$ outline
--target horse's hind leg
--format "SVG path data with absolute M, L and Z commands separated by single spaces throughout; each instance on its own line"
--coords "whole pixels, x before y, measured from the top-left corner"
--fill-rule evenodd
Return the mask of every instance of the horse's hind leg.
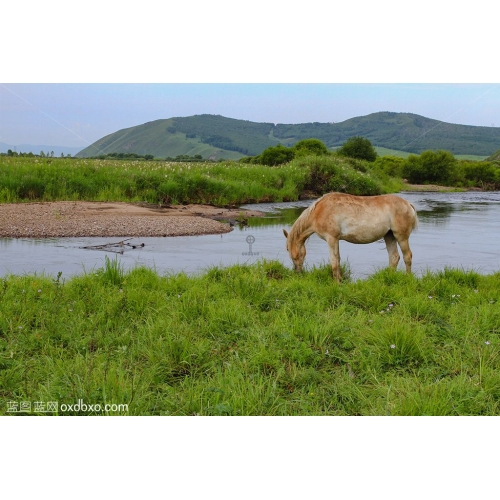
M 329 247 L 330 259 L 333 275 L 337 282 L 340 282 L 341 278 L 340 267 L 340 259 L 339 244 L 339 240 L 335 238 L 329 237 L 328 236 L 327 241 Z
M 409 241 L 407 237 L 406 239 L 399 240 L 398 243 L 400 247 L 403 254 L 403 258 L 406 266 L 406 269 L 407 273 L 411 273 L 412 259 L 412 252 L 409 245 Z
M 393 231 L 389 231 L 384 237 L 389 258 L 389 267 L 396 269 L 399 262 L 400 256 L 397 247 L 397 241 L 392 232 Z

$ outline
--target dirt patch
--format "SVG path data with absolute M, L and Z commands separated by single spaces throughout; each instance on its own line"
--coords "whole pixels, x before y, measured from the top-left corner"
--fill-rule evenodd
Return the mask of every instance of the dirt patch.
M 257 211 L 248 211 L 235 208 L 220 208 L 207 205 L 187 205 L 160 207 L 143 204 L 112 202 L 78 202 L 59 202 L 0 204 L 0 237 L 30 237 L 34 238 L 55 237 L 115 236 L 177 236 L 226 233 L 232 230 L 232 225 L 244 223 L 248 218 L 265 215 Z
M 422 185 L 410 184 L 406 183 L 404 189 L 405 191 L 422 192 L 450 192 L 459 190 L 458 188 L 454 187 L 435 185 L 430 184 Z

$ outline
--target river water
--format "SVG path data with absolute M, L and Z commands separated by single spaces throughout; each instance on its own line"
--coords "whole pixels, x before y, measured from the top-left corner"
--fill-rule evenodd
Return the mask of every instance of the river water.
M 199 273 L 211 267 L 253 263 L 261 259 L 278 260 L 291 267 L 282 229 L 289 229 L 301 212 L 311 201 L 250 205 L 244 207 L 264 211 L 267 216 L 250 220 L 248 226 L 234 228 L 232 232 L 220 235 L 156 238 L 134 238 L 126 243 L 136 245 L 135 249 L 128 246 L 123 254 L 100 250 L 89 250 L 81 247 L 116 242 L 124 238 L 0 239 L 0 276 L 11 274 L 43 274 L 56 276 L 59 271 L 65 277 L 88 272 L 104 266 L 106 256 L 111 259 L 117 258 L 125 269 L 141 266 L 151 267 L 162 275 L 183 272 L 190 274 Z M 409 238 L 413 254 L 413 269 L 417 276 L 429 270 L 435 271 L 449 267 L 471 270 L 484 274 L 500 271 L 500 192 L 424 193 L 404 192 L 399 195 L 411 202 L 417 210 L 419 218 L 419 229 Z M 389 264 L 383 240 L 362 246 L 340 241 L 341 261 L 349 264 L 354 279 L 364 278 Z M 328 263 L 328 246 L 314 234 L 308 241 L 305 269 Z M 402 258 L 398 268 L 404 269 Z

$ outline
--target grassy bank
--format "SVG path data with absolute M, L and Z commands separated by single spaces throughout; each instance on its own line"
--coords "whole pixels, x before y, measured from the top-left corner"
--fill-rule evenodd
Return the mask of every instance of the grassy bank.
M 161 276 L 143 267 L 125 273 L 115 261 L 107 261 L 105 268 L 66 280 L 35 276 L 11 276 L 0 280 L 0 414 L 8 413 L 8 403 L 32 402 L 30 415 L 37 414 L 35 403 L 58 402 L 59 414 L 100 414 L 104 412 L 70 409 L 78 400 L 88 405 L 127 404 L 129 409 L 109 413 L 137 415 L 500 415 L 500 306 L 500 274 L 482 276 L 473 272 L 446 270 L 417 278 L 385 269 L 364 281 L 335 284 L 327 267 L 298 275 L 276 262 L 266 262 L 248 267 L 214 268 L 199 276 Z
M 298 199 L 304 190 L 320 195 L 331 190 L 338 190 L 355 194 L 374 194 L 396 191 L 401 184 L 382 173 L 378 174 L 370 172 L 365 162 L 333 157 L 324 158 L 306 157 L 275 168 L 259 165 L 247 165 L 234 162 L 212 163 L 185 163 L 150 161 L 46 158 L 32 158 L 0 156 L 0 202 L 7 203 L 31 201 L 67 201 L 72 200 L 146 202 L 156 204 L 206 203 L 221 206 L 276 201 L 293 201 Z

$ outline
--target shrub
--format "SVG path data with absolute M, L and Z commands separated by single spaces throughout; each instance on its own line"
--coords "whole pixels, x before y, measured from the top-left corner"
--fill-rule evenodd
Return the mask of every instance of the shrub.
M 311 155 L 325 155 L 330 154 L 325 144 L 321 141 L 317 139 L 312 138 L 310 139 L 305 139 L 298 142 L 292 148 L 295 154 L 295 157 Z
M 360 195 L 370 195 L 381 194 L 382 190 L 380 181 L 372 176 L 370 172 L 365 173 L 352 167 L 349 161 L 333 156 L 310 156 L 298 158 L 291 164 L 299 168 L 308 168 L 309 175 L 304 186 L 304 190 L 309 190 L 319 194 L 323 194 L 332 191 L 345 192 Z
M 330 154 L 325 144 L 321 141 L 317 139 L 312 138 L 302 140 L 296 143 L 292 148 L 288 148 L 280 144 L 270 147 L 265 150 L 258 156 L 243 158 L 239 160 L 240 163 L 253 164 L 260 164 L 270 166 L 282 165 L 289 162 L 295 158 L 313 155 L 320 156 Z
M 405 162 L 404 158 L 392 156 L 385 156 L 383 157 L 378 157 L 375 161 L 374 165 L 374 169 L 386 175 L 393 177 L 403 177 L 403 170 Z
M 373 146 L 369 140 L 362 137 L 356 136 L 348 139 L 337 151 L 340 156 L 344 156 L 354 158 L 366 160 L 372 162 L 376 160 L 377 154 Z
M 270 147 L 263 151 L 259 157 L 259 163 L 269 166 L 274 166 L 279 165 L 290 162 L 294 158 L 295 154 L 293 150 L 282 145 L 278 144 L 277 146 Z
M 500 184 L 500 168 L 489 162 L 478 162 L 464 161 L 459 163 L 459 168 L 464 178 L 468 183 L 478 187 L 484 187 L 484 185 L 490 185 L 494 188 L 498 188 Z
M 412 183 L 436 183 L 449 184 L 455 182 L 457 175 L 457 162 L 452 153 L 445 151 L 439 150 L 437 151 L 425 151 L 420 156 L 410 155 L 405 162 L 403 169 L 403 175 Z

